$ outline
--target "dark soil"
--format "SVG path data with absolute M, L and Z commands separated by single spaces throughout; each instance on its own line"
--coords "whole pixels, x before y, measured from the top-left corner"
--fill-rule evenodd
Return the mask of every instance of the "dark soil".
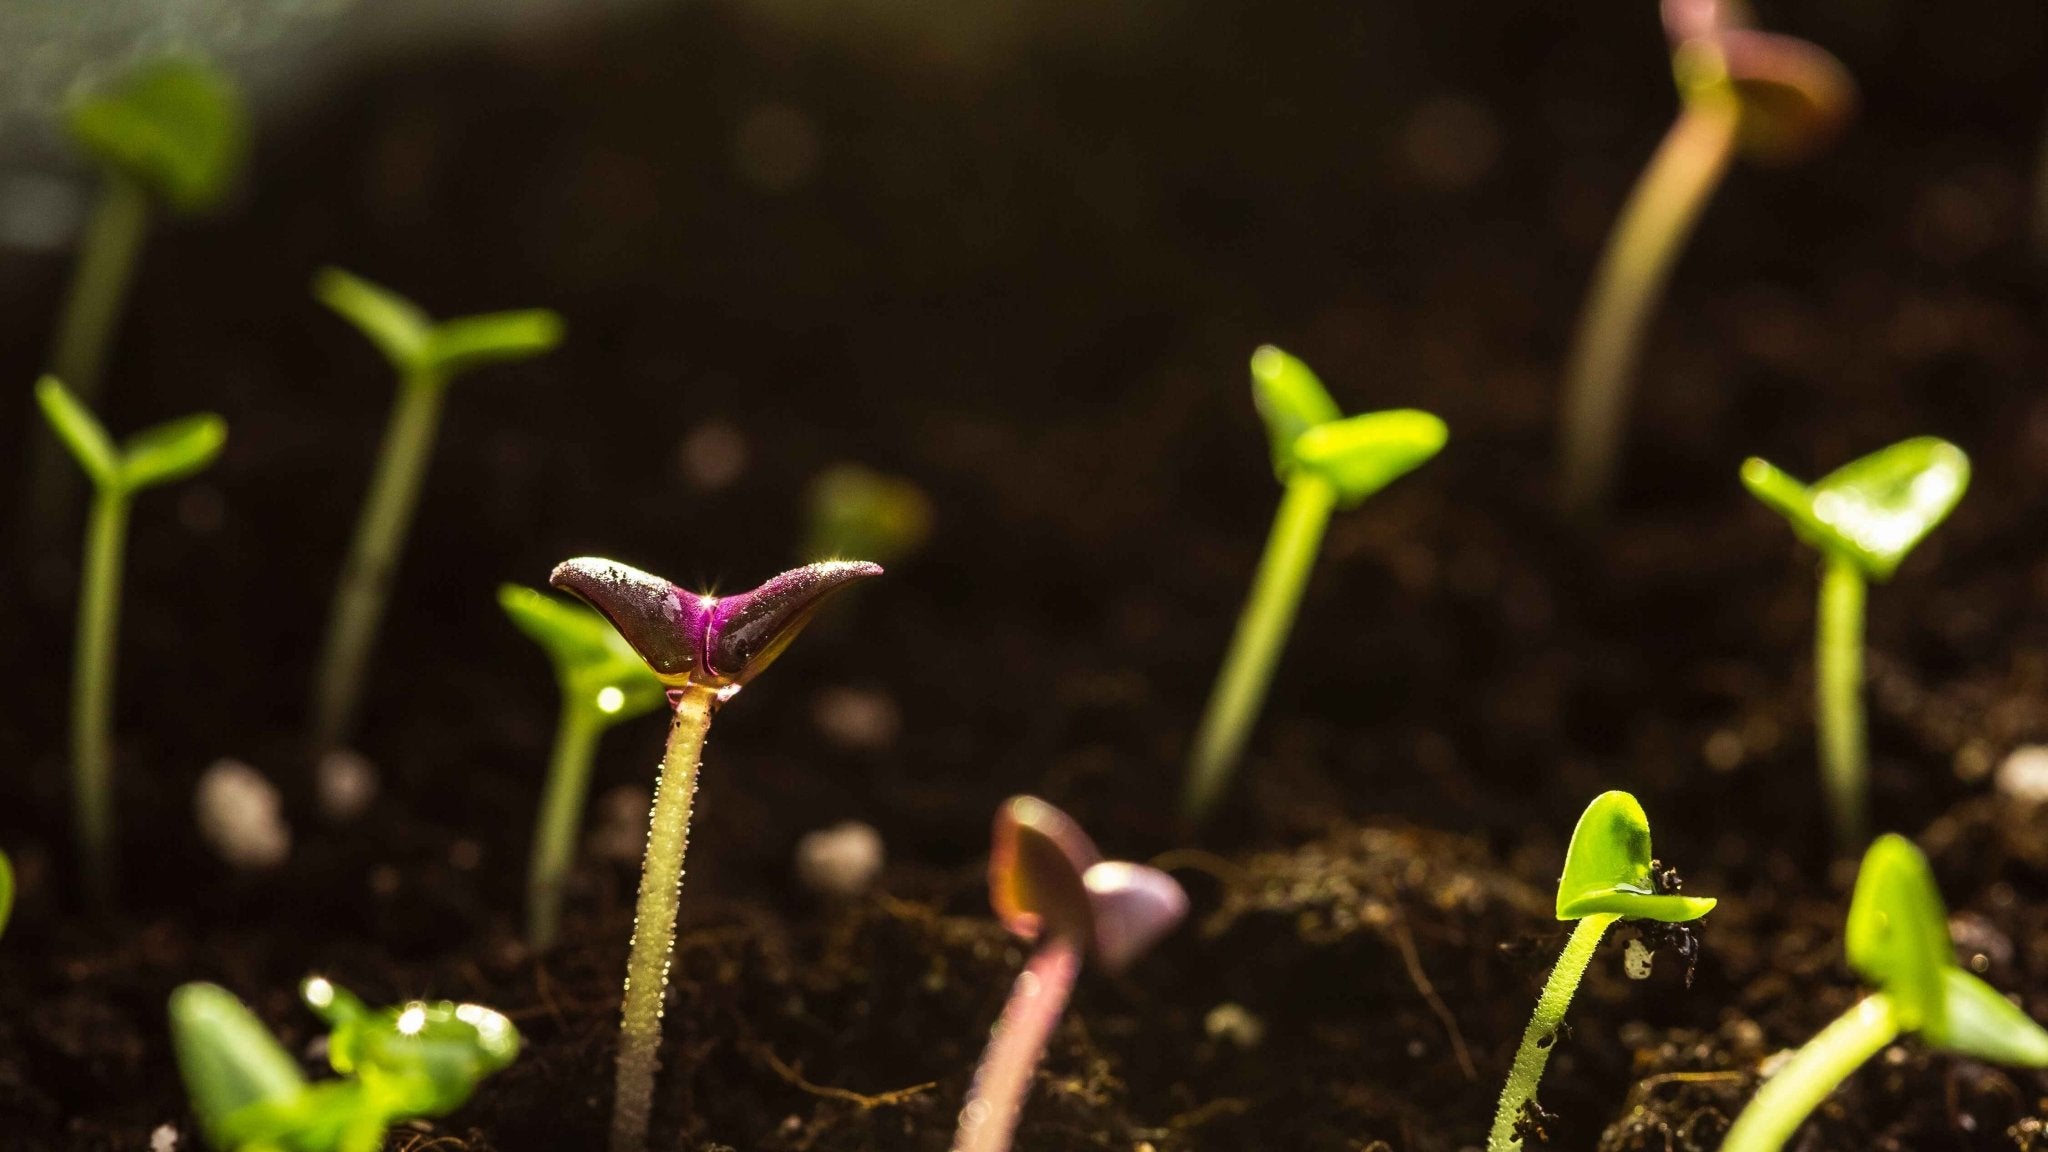
M 718 720 L 693 840 L 658 1116 L 660 1149 L 939 1150 L 1022 951 L 989 918 L 979 869 L 995 804 L 1028 789 L 1071 809 L 1112 854 L 1174 862 L 1197 898 L 1192 923 L 1122 980 L 1090 972 L 1045 1064 L 1019 1140 L 1024 1150 L 1455 1150 L 1480 1144 L 1507 1060 L 1563 934 L 1547 893 L 1575 814 L 1604 787 L 1638 792 L 1690 891 L 1722 896 L 1692 988 L 1669 959 L 1642 985 L 1602 953 L 1543 1086 L 1558 1148 L 1712 1149 L 1770 1054 L 1803 1041 L 1858 994 L 1839 956 L 1848 871 L 1825 851 L 1807 702 L 1814 565 L 1734 478 L 1752 451 L 1809 476 L 1907 434 L 1946 435 L 1976 459 L 1971 495 L 1870 605 L 1876 815 L 1930 849 L 1967 953 L 2048 1016 L 2048 821 L 1993 798 L 1987 774 L 2013 747 L 2048 738 L 2048 405 L 2043 272 L 2025 240 L 2048 16 L 2034 0 L 1895 5 L 1819 0 L 1765 4 L 1765 22 L 1835 46 L 1866 85 L 1862 120 L 1833 153 L 1792 171 L 1739 167 L 1708 214 L 1653 331 L 1618 515 L 1591 536 L 1559 530 L 1546 497 L 1557 367 L 1603 231 L 1674 105 L 1652 4 L 1547 0 L 1480 5 L 1148 5 L 1121 29 L 1051 20 L 976 59 L 950 59 L 939 40 L 796 32 L 728 3 L 560 28 L 380 66 L 266 126 L 246 200 L 226 216 L 164 228 L 152 243 L 109 381 L 116 428 L 214 407 L 234 428 L 223 464 L 194 485 L 144 498 L 135 526 L 118 711 L 125 911 L 92 919 L 73 894 L 62 752 L 69 609 L 35 594 L 66 562 L 1 575 L 0 839 L 22 869 L 23 903 L 0 948 L 0 1148 L 141 1149 L 159 1123 L 189 1127 L 166 1042 L 164 999 L 183 980 L 226 983 L 297 1046 L 314 1034 L 292 988 L 318 969 L 374 998 L 473 997 L 513 1013 L 529 1050 L 458 1115 L 394 1134 L 392 1147 L 552 1152 L 600 1146 L 634 876 L 595 859 L 580 872 L 567 948 L 537 959 L 517 945 L 523 863 L 555 706 L 545 661 L 497 615 L 492 588 L 596 551 L 682 579 L 745 587 L 795 559 L 806 479 L 848 458 L 916 479 L 939 509 L 932 545 L 823 621 Z M 383 769 L 384 794 L 359 823 L 322 823 L 299 739 L 312 653 L 390 390 L 375 353 L 307 297 L 310 270 L 331 261 L 404 289 L 441 314 L 546 302 L 570 319 L 561 353 L 459 385 L 387 627 L 360 745 Z M 1234 808 L 1198 854 L 1173 837 L 1167 797 L 1276 499 L 1242 364 L 1269 339 L 1315 364 L 1348 409 L 1424 405 L 1454 429 L 1446 454 L 1334 526 Z M 1859 1073 L 1797 1144 L 1805 1150 L 2048 1148 L 2048 1079 L 1931 1055 L 1908 1040 Z M 288 789 L 297 848 L 276 873 L 236 877 L 201 846 L 188 813 L 198 773 L 218 755 L 248 757 Z M 892 859 L 877 896 L 832 908 L 798 890 L 788 862 L 802 832 L 852 817 L 881 829 Z M 54 257 L 0 264 L 0 377 L 31 380 L 66 269 Z M 768 101 L 808 115 L 821 150 L 811 181 L 770 193 L 738 175 L 735 132 Z M 819 692 L 844 685 L 888 694 L 904 721 L 885 750 L 843 748 L 812 723 Z M 729 487 L 701 489 L 678 461 L 687 434 L 716 420 L 747 438 L 750 463 Z M 649 781 L 662 725 L 648 718 L 607 737 L 598 789 Z M 1443 125 L 1446 94 L 1481 108 L 1495 155 Z M 1251 1049 L 1205 1026 L 1228 1003 L 1265 1025 Z M 26 421 L 9 418 L 0 457 L 18 456 Z

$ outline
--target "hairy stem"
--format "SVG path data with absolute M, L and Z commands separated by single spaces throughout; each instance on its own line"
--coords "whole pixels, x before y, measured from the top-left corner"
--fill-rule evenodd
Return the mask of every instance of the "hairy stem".
M 1182 819 L 1192 828 L 1206 823 L 1228 791 L 1230 780 L 1256 722 L 1283 647 L 1290 632 L 1336 500 L 1335 487 L 1320 477 L 1299 471 L 1288 482 L 1248 600 L 1241 615 L 1193 744 L 1182 802 Z
M 1515 1055 L 1488 1138 L 1488 1152 L 1511 1152 L 1523 1146 L 1515 1128 L 1527 1105 L 1534 1100 L 1543 1073 L 1560 1032 L 1565 1013 L 1591 959 L 1608 928 L 1621 917 L 1611 913 L 1600 913 L 1580 918 L 1542 989 L 1533 1015 Z
M 1823 779 L 1838 847 L 1846 852 L 1861 844 L 1866 826 L 1867 790 L 1866 726 L 1862 696 L 1866 578 L 1850 559 L 1830 555 L 1825 562 L 1820 585 L 1815 658 L 1816 709 Z
M 546 950 L 554 945 L 560 926 L 562 890 L 570 870 L 585 808 L 595 748 L 605 723 L 586 695 L 565 692 L 533 845 L 529 873 L 528 941 L 537 950 Z
M 317 672 L 313 734 L 316 754 L 340 745 L 353 730 L 364 674 L 373 650 L 392 579 L 409 530 L 434 442 L 446 391 L 446 381 L 430 370 L 415 370 L 403 379 L 381 447 L 370 489 L 337 590 Z
M 1080 948 L 1064 937 L 1054 937 L 1041 946 L 1018 977 L 999 1021 L 994 1027 L 959 1117 L 951 1152 L 1008 1152 L 1032 1078 L 1050 1035 L 1062 1015 L 1081 965 Z
M 704 742 L 719 699 L 717 690 L 692 683 L 672 693 L 676 707 L 655 790 L 624 991 L 620 1044 L 617 1056 L 615 1102 L 610 1141 L 611 1152 L 642 1152 L 646 1145 L 658 1059 L 662 1013 L 675 932 L 691 810 Z
M 1576 331 L 1567 369 L 1562 409 L 1560 502 L 1567 512 L 1585 516 L 1607 501 L 1622 437 L 1622 424 L 1645 331 L 1678 256 L 1729 163 L 1735 143 L 1739 109 L 1733 98 L 1696 97 L 1688 101 L 1634 188 L 1603 254 Z
M 1798 1050 L 1776 1074 L 1767 1079 L 1728 1131 L 1721 1152 L 1777 1152 L 1803 1122 L 1841 1082 L 1899 1035 L 1893 1005 L 1884 993 L 1876 993 L 1859 1002 Z
M 85 225 L 67 295 L 50 352 L 49 368 L 84 405 L 91 406 L 98 397 L 103 367 L 149 225 L 151 211 L 147 192 L 132 178 L 110 167 L 105 173 L 99 199 Z M 22 541 L 34 558 L 47 551 L 69 509 L 75 509 L 78 479 L 53 435 L 46 429 L 33 435 Z
M 79 599 L 72 699 L 73 780 L 78 842 L 83 856 L 83 873 L 88 896 L 103 907 L 111 903 L 114 885 L 111 750 L 111 722 L 123 557 L 130 503 L 126 491 L 107 487 L 96 496 L 85 543 L 82 586 Z

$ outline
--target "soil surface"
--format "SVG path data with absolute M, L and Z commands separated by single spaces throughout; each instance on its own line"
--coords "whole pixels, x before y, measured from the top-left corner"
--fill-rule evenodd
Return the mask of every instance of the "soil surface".
M 1968 498 L 1869 605 L 1875 816 L 1930 850 L 1966 957 L 2048 1018 L 2048 815 L 1996 793 L 1993 771 L 2015 747 L 2048 739 L 2048 308 L 2027 225 L 2048 17 L 2036 1 L 1765 3 L 1765 23 L 1833 46 L 1865 85 L 1861 120 L 1831 153 L 1792 170 L 1738 166 L 1707 215 L 1652 330 L 1618 509 L 1598 532 L 1563 531 L 1547 505 L 1557 369 L 1603 233 L 1674 108 L 1654 4 L 1544 0 L 1486 6 L 1154 2 L 1014 23 L 968 52 L 935 28 L 800 30 L 729 2 L 560 27 L 379 65 L 267 124 L 244 200 L 222 217 L 169 224 L 153 237 L 107 385 L 117 430 L 208 407 L 233 426 L 225 459 L 199 481 L 143 497 L 135 521 L 117 703 L 123 906 L 88 917 L 73 890 L 64 765 L 69 558 L 0 568 L 0 833 L 24 887 L 0 951 L 0 1149 L 140 1150 L 162 1123 L 190 1132 L 162 1014 L 177 983 L 211 978 L 240 993 L 297 1050 L 317 1033 L 292 990 L 312 970 L 380 999 L 475 998 L 513 1014 L 529 1048 L 457 1115 L 394 1132 L 391 1148 L 552 1152 L 601 1146 L 635 869 L 591 854 L 578 870 L 566 947 L 537 958 L 518 944 L 523 866 L 556 704 L 545 659 L 499 616 L 492 590 L 587 552 L 734 589 L 798 560 L 805 483 L 847 459 L 914 479 L 938 509 L 932 543 L 823 619 L 717 720 L 692 841 L 657 1115 L 658 1149 L 944 1150 L 976 1053 L 1025 954 L 989 917 L 981 867 L 997 802 L 1029 790 L 1070 809 L 1111 854 L 1174 865 L 1197 901 L 1190 923 L 1122 979 L 1088 971 L 1042 1069 L 1018 1142 L 1026 1150 L 1458 1150 L 1481 1144 L 1504 1069 L 1565 930 L 1547 911 L 1571 821 L 1604 788 L 1636 791 L 1689 892 L 1721 896 L 1692 987 L 1668 956 L 1644 984 L 1623 977 L 1618 933 L 1597 958 L 1541 1091 L 1554 1146 L 1636 1152 L 1713 1148 L 1771 1054 L 1802 1042 L 1858 995 L 1840 941 L 1850 871 L 1826 850 L 1808 710 L 1814 562 L 1734 478 L 1750 452 L 1809 476 L 1909 434 L 1948 436 L 1976 461 Z M 561 352 L 458 384 L 380 648 L 361 737 L 384 789 L 358 821 L 321 819 L 301 738 L 312 655 L 391 391 L 385 366 L 305 290 L 323 262 L 399 287 L 439 314 L 548 303 L 569 318 Z M 1277 500 L 1242 365 L 1267 340 L 1302 355 L 1349 410 L 1421 405 L 1449 421 L 1449 450 L 1333 527 L 1232 808 L 1198 849 L 1176 838 L 1166 801 Z M 2048 1078 L 1934 1055 L 1906 1040 L 1857 1075 L 1795 1143 L 1806 1151 L 2048 1148 Z M 197 775 L 218 756 L 247 758 L 286 789 L 296 847 L 277 871 L 235 875 L 200 843 L 189 813 Z M 849 818 L 880 829 L 891 861 L 874 895 L 836 904 L 804 894 L 789 865 L 801 834 Z M 0 262 L 0 376 L 31 380 L 67 268 L 51 255 Z M 649 784 L 663 725 L 648 717 L 605 738 L 596 792 Z M 830 721 L 851 692 L 901 717 L 861 742 Z M 27 405 L 18 395 L 0 458 L 20 457 Z

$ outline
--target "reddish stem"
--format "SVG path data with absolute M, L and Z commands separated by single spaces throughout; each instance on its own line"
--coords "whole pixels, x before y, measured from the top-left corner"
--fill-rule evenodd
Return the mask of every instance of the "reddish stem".
M 1050 1034 L 1064 1011 L 1080 967 L 1080 949 L 1069 938 L 1053 937 L 1039 949 L 1019 975 L 974 1076 L 952 1145 L 952 1152 L 1008 1152 L 1031 1081 Z

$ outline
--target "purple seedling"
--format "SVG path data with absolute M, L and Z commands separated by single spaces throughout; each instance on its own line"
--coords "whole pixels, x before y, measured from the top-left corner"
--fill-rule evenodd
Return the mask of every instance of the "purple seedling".
M 1856 86 L 1844 67 L 1824 49 L 1803 40 L 1753 29 L 1742 0 L 1663 0 L 1661 8 L 1681 100 L 1681 112 L 1632 191 L 1603 254 L 1569 354 L 1561 416 L 1560 497 L 1565 510 L 1581 516 L 1596 511 L 1608 498 L 1622 435 L 1622 424 L 1645 331 L 1684 244 L 1737 152 L 1761 162 L 1787 163 L 1814 154 L 1837 135 L 1855 108 Z
M 568 560 L 553 570 L 551 584 L 584 600 L 600 611 L 667 688 L 674 715 L 656 786 L 625 982 L 610 1146 L 613 1152 L 638 1152 L 645 1147 L 658 1062 L 662 1009 L 675 930 L 689 822 L 703 747 L 714 712 L 781 654 L 829 595 L 850 583 L 882 573 L 877 564 L 849 561 L 822 562 L 785 572 L 751 591 L 724 597 L 685 591 L 667 580 L 609 560 L 587 557 Z
M 1084 953 L 1091 952 L 1108 971 L 1120 972 L 1178 924 L 1189 905 L 1183 889 L 1165 872 L 1139 864 L 1102 860 L 1096 846 L 1071 817 L 1043 800 L 1023 795 L 1005 802 L 995 818 L 989 876 L 991 905 L 1008 931 L 1039 946 L 1016 981 L 976 1072 L 960 1115 L 951 1152 L 1008 1152 L 1035 1069 L 1070 996 Z

